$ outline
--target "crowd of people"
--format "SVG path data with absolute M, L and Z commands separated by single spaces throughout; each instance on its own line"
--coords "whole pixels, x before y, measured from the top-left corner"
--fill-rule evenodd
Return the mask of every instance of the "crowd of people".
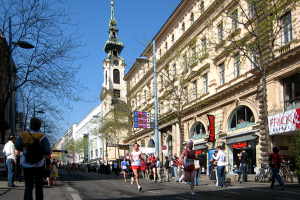
M 173 177 L 176 182 L 186 183 L 190 186 L 191 194 L 194 195 L 194 186 L 200 185 L 200 175 L 203 164 L 200 157 L 193 148 L 193 141 L 189 141 L 185 146 L 179 158 L 175 155 L 171 157 L 165 156 L 162 162 L 158 157 L 153 154 L 146 154 L 142 153 L 138 144 L 134 144 L 132 148 L 132 152 L 127 155 L 120 164 L 116 161 L 111 165 L 102 163 L 95 168 L 88 164 L 79 164 L 71 163 L 65 164 L 55 159 L 51 159 L 51 151 L 49 142 L 46 136 L 40 131 L 41 121 L 34 117 L 30 122 L 30 130 L 24 132 L 17 138 L 10 136 L 8 141 L 5 145 L 3 151 L 6 156 L 6 165 L 8 173 L 8 187 L 15 187 L 14 183 L 16 168 L 18 160 L 22 168 L 25 184 L 24 200 L 32 200 L 32 191 L 35 186 L 36 199 L 43 200 L 43 185 L 51 186 L 56 185 L 56 180 L 58 176 L 58 170 L 62 169 L 68 173 L 71 173 L 80 171 L 85 172 L 94 171 L 100 174 L 108 174 L 113 171 L 117 176 L 121 170 L 125 183 L 129 182 L 132 184 L 136 183 L 138 191 L 142 191 L 142 187 L 140 178 L 144 178 L 148 181 L 161 182 L 169 182 Z M 209 169 L 210 179 L 216 180 L 216 186 L 220 187 L 224 187 L 225 183 L 227 159 L 224 151 L 225 145 L 219 145 L 216 150 L 210 161 L 210 167 Z M 284 184 L 279 174 L 281 159 L 278 148 L 274 146 L 273 151 L 270 155 L 270 166 L 272 170 L 272 177 L 271 188 L 273 188 L 276 179 L 283 190 Z M 239 166 L 234 170 L 238 175 L 238 182 L 247 182 L 247 153 L 243 150 L 238 154 Z

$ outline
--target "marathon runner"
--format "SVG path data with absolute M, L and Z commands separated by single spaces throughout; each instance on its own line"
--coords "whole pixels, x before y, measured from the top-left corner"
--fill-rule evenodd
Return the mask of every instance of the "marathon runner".
M 141 169 L 141 158 L 142 160 L 141 154 L 142 154 L 140 150 L 139 149 L 139 144 L 135 143 L 133 146 L 133 151 L 130 155 L 131 159 L 131 166 L 134 174 L 134 178 L 137 184 L 139 193 L 141 190 L 142 192 L 142 188 L 139 181 L 139 173 Z
M 195 153 L 193 149 L 193 141 L 189 141 L 186 145 L 186 146 L 181 156 L 182 161 L 183 159 L 184 171 L 184 178 L 187 183 L 190 184 L 191 192 L 192 195 L 195 195 L 194 190 L 194 173 L 193 173 L 195 168 L 194 161 L 195 157 Z

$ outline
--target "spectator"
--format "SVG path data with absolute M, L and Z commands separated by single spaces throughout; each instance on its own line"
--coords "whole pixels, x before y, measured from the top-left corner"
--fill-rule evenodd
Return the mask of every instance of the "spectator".
M 30 121 L 30 130 L 23 132 L 18 138 L 16 142 L 16 149 L 23 153 L 21 157 L 21 166 L 23 167 L 24 173 L 25 185 L 24 200 L 33 200 L 33 194 L 32 194 L 34 186 L 35 185 L 36 200 L 43 200 L 43 178 L 45 162 L 44 156 L 50 156 L 51 152 L 50 145 L 48 138 L 44 134 L 40 132 L 41 122 L 38 118 L 32 118 Z
M 171 174 L 170 167 L 170 161 L 168 156 L 166 156 L 165 159 L 164 167 L 165 175 L 165 181 L 169 182 L 170 180 L 170 172 Z
M 225 185 L 225 172 L 226 160 L 226 156 L 224 152 L 224 147 L 225 146 L 222 145 L 218 146 L 218 152 L 216 156 L 214 156 L 214 158 L 217 162 L 217 178 L 218 186 L 220 187 L 224 187 Z
M 238 179 L 239 182 L 242 183 L 242 181 L 245 182 L 247 182 L 247 160 L 248 162 L 247 154 L 245 150 L 241 150 L 243 151 L 238 155 L 240 166 L 239 172 L 240 171 Z
M 9 136 L 8 142 L 6 143 L 4 147 L 3 152 L 5 154 L 6 158 L 7 173 L 8 177 L 8 187 L 15 187 L 14 182 L 14 174 L 16 163 L 16 152 L 14 143 L 15 137 L 13 136 Z
M 273 189 L 275 181 L 275 179 L 277 180 L 280 185 L 282 190 L 284 190 L 284 184 L 280 175 L 279 172 L 281 165 L 281 158 L 279 154 L 279 149 L 278 147 L 274 147 L 273 149 L 273 153 L 271 154 L 269 158 L 271 170 L 272 170 L 272 174 L 271 189 Z

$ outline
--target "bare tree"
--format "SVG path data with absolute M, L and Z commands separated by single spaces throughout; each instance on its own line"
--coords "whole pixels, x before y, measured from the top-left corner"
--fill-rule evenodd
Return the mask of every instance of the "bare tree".
M 76 41 L 79 41 L 72 34 L 65 31 L 66 25 L 70 25 L 66 14 L 64 10 L 62 1 L 48 0 L 0 0 L 1 5 L 0 10 L 0 33 L 8 42 L 10 35 L 13 42 L 9 53 L 13 60 L 15 68 L 13 72 L 9 74 L 6 86 L 7 90 L 6 94 L 1 102 L 1 114 L 9 99 L 15 91 L 28 86 L 34 87 L 47 94 L 50 99 L 59 99 L 63 102 L 66 99 L 75 99 L 75 90 L 74 86 L 76 82 L 74 78 L 77 70 L 72 63 L 73 58 L 69 55 L 78 45 Z M 18 48 L 17 41 L 28 41 L 35 47 L 30 50 L 26 50 Z M 11 65 L 13 61 L 9 59 L 7 65 Z

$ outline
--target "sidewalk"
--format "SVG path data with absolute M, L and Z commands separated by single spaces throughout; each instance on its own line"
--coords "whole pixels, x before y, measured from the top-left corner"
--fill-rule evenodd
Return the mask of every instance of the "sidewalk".
M 2 180 L 0 180 L 0 200 L 21 200 L 23 199 L 24 189 L 24 182 L 14 182 L 17 187 L 13 188 L 8 188 L 7 186 L 7 182 Z M 57 186 L 49 187 L 45 186 L 44 189 L 44 199 L 47 200 L 72 200 L 69 189 L 63 182 L 59 181 Z

